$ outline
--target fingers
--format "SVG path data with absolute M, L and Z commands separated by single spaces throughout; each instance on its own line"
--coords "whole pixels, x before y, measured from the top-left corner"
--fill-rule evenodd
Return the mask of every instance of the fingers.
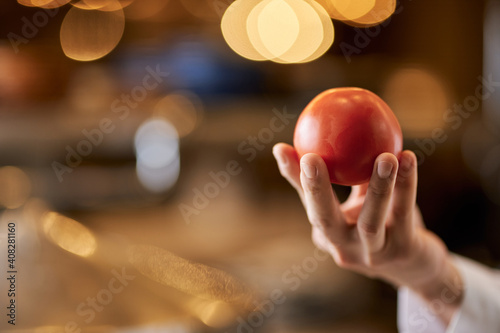
M 329 238 L 337 236 L 340 234 L 330 229 L 333 225 L 346 225 L 340 209 L 338 200 L 332 189 L 327 168 L 320 156 L 313 154 L 308 154 L 303 157 L 299 166 L 297 153 L 293 147 L 287 144 L 279 143 L 273 147 L 273 153 L 277 161 L 279 169 L 282 175 L 297 191 L 306 209 L 310 221 L 314 228 L 318 230 L 324 230 L 329 229 L 325 236 Z
M 312 226 L 324 231 L 329 240 L 336 236 L 341 237 L 338 233 L 341 225 L 345 225 L 344 219 L 339 207 L 340 205 L 332 189 L 327 168 L 325 163 L 321 157 L 315 154 L 307 154 L 302 157 L 300 164 L 301 169 L 300 178 L 304 192 L 304 197 L 308 216 Z
M 373 171 L 366 194 L 365 200 L 358 219 L 358 231 L 362 242 L 369 252 L 373 253 L 382 249 L 385 242 L 385 224 L 388 214 L 397 173 L 398 165 L 397 157 L 389 153 L 385 153 L 378 156 L 374 164 Z
M 401 155 L 399 164 L 395 155 L 387 153 L 382 154 L 375 160 L 372 176 L 369 183 L 353 187 L 352 193 L 347 201 L 341 207 L 331 186 L 326 165 L 319 155 L 311 154 L 306 154 L 299 163 L 297 153 L 293 147 L 283 143 L 278 143 L 273 149 L 273 153 L 277 160 L 280 172 L 297 191 L 305 207 L 310 221 L 315 229 L 324 232 L 326 237 L 333 243 L 340 243 L 347 236 L 343 232 L 350 223 L 356 223 L 360 240 L 369 253 L 375 253 L 382 249 L 386 241 L 386 221 L 390 221 L 388 225 L 392 228 L 391 234 L 401 240 L 407 239 L 414 227 L 412 223 L 416 204 L 417 172 L 417 163 L 415 155 L 409 151 L 404 151 Z
M 410 151 L 405 151 L 401 154 L 399 167 L 394 192 L 394 197 L 392 207 L 392 213 L 394 221 L 394 231 L 399 233 L 399 236 L 408 236 L 412 229 L 412 215 L 416 204 L 417 186 L 417 161 L 414 153 Z
M 369 183 L 363 183 L 365 184 L 357 185 L 352 187 L 352 190 L 349 196 L 349 198 L 353 197 L 354 198 L 360 197 L 365 195 L 367 191 Z
M 273 154 L 276 158 L 281 175 L 296 189 L 303 203 L 305 204 L 304 195 L 300 181 L 300 168 L 297 154 L 294 148 L 288 144 L 282 143 L 277 143 L 273 148 Z
M 359 208 L 362 204 L 364 200 L 364 196 L 366 193 L 368 186 L 368 181 L 367 183 L 359 185 L 353 186 L 349 195 L 348 199 L 341 205 L 344 210 L 347 211 L 352 211 L 354 208 L 354 213 L 356 217 L 359 215 Z

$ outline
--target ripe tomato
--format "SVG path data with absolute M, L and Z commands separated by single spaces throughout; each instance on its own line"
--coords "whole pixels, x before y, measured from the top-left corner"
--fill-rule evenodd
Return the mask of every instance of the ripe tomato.
M 357 185 L 369 181 L 375 160 L 378 155 L 385 152 L 390 152 L 398 157 L 402 149 L 402 133 L 397 119 L 387 104 L 380 98 L 372 92 L 359 88 L 334 88 L 326 91 L 318 95 L 308 104 L 299 117 L 294 134 L 294 145 L 300 158 L 307 153 L 315 153 L 322 157 L 327 165 L 331 182 L 342 185 Z

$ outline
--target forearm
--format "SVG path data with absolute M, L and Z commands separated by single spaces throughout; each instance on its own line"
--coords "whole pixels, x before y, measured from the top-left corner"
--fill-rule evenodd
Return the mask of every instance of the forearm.
M 464 284 L 463 279 L 459 271 L 455 265 L 453 258 L 444 244 L 436 235 L 422 228 L 417 235 L 417 240 L 413 245 L 410 257 L 405 260 L 406 263 L 389 271 L 385 279 L 399 287 L 405 287 L 411 290 L 421 298 L 427 305 L 433 316 L 440 318 L 445 325 L 448 325 L 455 312 L 460 308 L 464 295 Z

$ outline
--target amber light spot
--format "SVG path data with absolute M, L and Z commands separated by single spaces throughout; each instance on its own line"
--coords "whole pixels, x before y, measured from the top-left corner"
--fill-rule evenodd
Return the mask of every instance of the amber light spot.
M 97 10 L 85 10 L 74 7 L 69 10 L 63 21 L 60 32 L 60 39 L 62 48 L 66 56 L 75 60 L 84 61 L 91 61 L 103 57 L 112 51 L 118 44 L 124 32 L 125 21 L 124 14 L 122 9 L 110 12 Z

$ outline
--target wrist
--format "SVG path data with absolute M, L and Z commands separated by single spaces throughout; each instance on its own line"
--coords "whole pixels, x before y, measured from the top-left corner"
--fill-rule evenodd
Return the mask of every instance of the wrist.
M 409 278 L 404 284 L 421 297 L 428 305 L 430 310 L 447 325 L 462 303 L 464 286 L 461 275 L 444 243 L 435 234 L 423 229 L 414 245 L 414 256 L 410 259 L 409 269 L 406 271 L 410 272 Z
M 450 256 L 446 255 L 443 259 L 442 265 L 440 270 L 428 280 L 420 284 L 409 287 L 412 289 L 424 299 L 432 311 L 443 320 L 445 324 L 448 324 L 455 313 L 459 309 L 463 299 L 464 289 L 463 281 L 459 271 L 454 264 Z

